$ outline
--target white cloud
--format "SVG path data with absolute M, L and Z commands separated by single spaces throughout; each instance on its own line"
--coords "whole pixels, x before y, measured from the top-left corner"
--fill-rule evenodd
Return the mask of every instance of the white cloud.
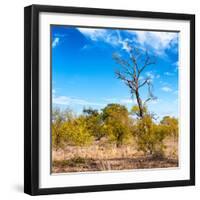
M 63 38 L 67 36 L 66 32 L 65 34 L 56 33 L 55 32 L 54 37 Z
M 77 30 L 81 32 L 85 37 L 90 39 L 93 41 L 102 41 L 109 44 L 113 46 L 122 46 L 122 49 L 128 52 L 130 52 L 130 48 L 128 44 L 133 42 L 134 41 L 138 44 L 140 48 L 145 49 L 149 47 L 155 51 L 158 55 L 162 55 L 165 54 L 165 50 L 171 47 L 172 45 L 177 43 L 178 37 L 178 33 L 166 32 L 145 31 L 125 31 L 130 35 L 124 39 L 121 36 L 120 31 L 116 30 L 103 29 L 87 28 L 77 28 Z
M 177 61 L 172 64 L 175 68 L 174 70 L 176 73 L 179 67 L 180 69 L 179 62 L 179 61 Z
M 156 74 L 156 78 L 159 79 L 160 77 L 159 73 L 157 76 Z
M 173 101 L 174 104 L 178 104 L 178 98 Z
M 130 53 L 131 49 L 131 46 L 130 48 L 129 43 L 133 42 L 131 40 L 127 38 L 123 40 L 119 31 L 116 32 L 118 37 L 117 36 L 118 42 L 122 47 L 122 49 L 129 53 Z
M 104 101 L 109 102 L 116 102 L 118 100 L 115 98 L 103 98 Z
M 164 75 L 171 76 L 175 75 L 174 74 L 169 72 L 165 72 Z
M 122 40 L 119 40 L 119 42 L 122 46 L 122 49 L 130 53 L 131 49 L 131 48 L 128 44 L 128 39 L 127 41 L 123 40 L 125 41 Z
M 148 102 L 151 104 L 157 104 L 161 101 L 159 99 L 155 99 Z
M 83 35 L 89 38 L 94 41 L 96 41 L 100 38 L 101 38 L 103 39 L 106 34 L 106 30 L 105 29 L 101 29 L 87 28 L 77 28 Z
M 91 39 L 93 41 L 102 41 L 111 45 L 115 47 L 117 46 L 121 46 L 124 51 L 130 52 L 130 46 L 128 44 L 131 40 L 127 38 L 126 39 L 122 39 L 122 38 L 119 31 L 115 30 L 103 29 L 85 28 L 77 28 L 85 37 Z
M 63 105 L 76 105 L 91 106 L 104 106 L 105 104 L 93 102 L 91 102 L 81 99 L 73 98 L 65 96 L 53 96 L 53 102 L 54 104 Z
M 171 47 L 171 45 L 177 43 L 178 35 L 178 33 L 166 32 L 159 32 L 141 31 L 131 31 L 129 32 L 136 35 L 136 42 L 137 42 L 144 47 L 150 47 L 158 54 L 164 54 L 165 49 L 167 49 Z
M 121 99 L 117 98 L 104 98 L 103 100 L 107 102 L 108 103 L 112 103 L 127 104 L 132 104 L 137 103 L 136 99 L 132 100 L 134 99 L 128 98 Z
M 178 67 L 179 63 L 179 61 L 177 61 L 172 64 L 172 65 Z
M 173 90 L 169 87 L 165 86 L 161 88 L 163 91 L 167 92 L 171 92 Z
M 132 99 L 128 98 L 126 99 L 121 99 L 119 102 L 119 103 L 124 104 L 137 104 L 137 100 L 136 99 Z
M 54 48 L 59 44 L 60 38 L 59 37 L 55 37 L 52 43 L 52 47 Z
M 118 36 L 118 42 L 122 47 L 122 49 L 129 53 L 131 49 L 132 48 L 128 45 L 130 44 L 131 46 L 133 45 L 142 50 L 142 51 L 146 51 L 146 49 L 151 53 L 153 53 L 160 56 L 166 56 L 166 50 L 169 49 L 175 51 L 177 51 L 177 47 L 176 45 L 178 42 L 178 33 L 169 32 L 165 32 L 145 31 L 127 31 L 125 32 L 129 34 L 125 39 L 121 37 L 120 31 L 116 31 L 116 32 Z M 160 78 L 159 74 L 158 76 L 153 76 L 156 78 Z
M 135 102 L 131 99 L 122 99 L 121 98 L 120 103 L 125 104 L 133 104 Z
M 176 95 L 178 95 L 179 91 L 177 90 L 175 90 L 174 93 Z
M 139 81 L 143 81 L 144 80 L 144 76 L 139 75 L 141 76 L 139 76 Z
M 146 72 L 146 74 L 149 78 L 153 80 L 155 77 L 155 76 L 152 71 L 148 71 L 150 72 Z
M 86 28 L 77 28 L 78 31 L 82 33 L 85 37 L 91 39 L 93 41 L 102 41 L 109 44 L 113 46 L 115 46 L 119 45 L 118 38 L 117 34 L 112 34 L 115 33 L 115 32 L 109 30 L 103 29 Z
M 91 47 L 91 45 L 86 44 L 80 49 L 83 50 L 90 49 Z

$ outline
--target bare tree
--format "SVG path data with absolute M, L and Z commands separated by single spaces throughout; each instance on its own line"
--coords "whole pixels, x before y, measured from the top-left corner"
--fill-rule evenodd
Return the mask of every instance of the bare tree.
M 145 105 L 148 101 L 156 99 L 152 92 L 152 87 L 153 87 L 151 78 L 153 77 L 149 76 L 143 77 L 144 75 L 141 76 L 142 72 L 144 72 L 147 67 L 151 65 L 155 64 L 155 59 L 149 55 L 148 50 L 144 51 L 135 47 L 130 45 L 127 42 L 127 48 L 130 58 L 131 59 L 123 59 L 119 54 L 115 53 L 113 54 L 113 58 L 121 67 L 121 69 L 116 71 L 117 78 L 121 79 L 130 89 L 131 94 L 132 98 L 136 97 L 138 107 L 139 109 L 138 117 L 143 118 L 145 109 Z M 147 86 L 148 91 L 148 95 L 147 99 L 143 100 L 141 99 L 140 92 L 140 88 Z

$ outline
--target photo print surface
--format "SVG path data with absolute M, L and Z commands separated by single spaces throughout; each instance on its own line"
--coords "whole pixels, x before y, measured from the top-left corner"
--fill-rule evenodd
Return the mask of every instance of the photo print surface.
M 179 76 L 179 33 L 170 31 L 139 30 L 129 29 L 85 27 L 81 27 L 62 25 L 51 25 L 51 124 L 51 173 L 66 173 L 120 170 L 129 170 L 159 168 L 173 168 L 179 166 L 179 97 L 179 86 L 178 82 Z

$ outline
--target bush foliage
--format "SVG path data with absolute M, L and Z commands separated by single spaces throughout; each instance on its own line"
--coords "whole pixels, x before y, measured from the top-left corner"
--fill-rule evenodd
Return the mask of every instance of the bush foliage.
M 70 109 L 62 110 L 58 109 L 54 109 L 52 113 L 52 144 L 55 149 L 63 148 L 67 145 L 84 146 L 89 145 L 104 138 L 107 142 L 115 144 L 118 148 L 119 146 L 127 144 L 127 142 L 135 140 L 137 149 L 147 154 L 158 156 L 162 156 L 165 148 L 164 143 L 164 139 L 169 136 L 178 137 L 178 121 L 176 118 L 165 116 L 159 123 L 154 121 L 153 115 L 149 113 L 146 107 L 143 118 L 139 118 L 133 117 L 138 111 L 137 105 L 133 107 L 130 112 L 129 112 L 125 106 L 118 104 L 109 104 L 99 112 L 98 110 L 93 110 L 92 108 L 84 109 L 82 114 L 78 116 L 74 115 Z

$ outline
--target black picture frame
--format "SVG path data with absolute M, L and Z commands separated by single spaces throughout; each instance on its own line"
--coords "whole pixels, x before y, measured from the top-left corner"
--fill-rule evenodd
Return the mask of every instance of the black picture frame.
M 90 192 L 131 189 L 154 188 L 195 185 L 195 15 L 187 14 L 164 13 L 156 12 L 132 11 L 122 10 L 100 9 L 93 8 L 71 7 L 52 6 L 42 5 L 32 5 L 24 8 L 24 14 L 24 192 L 31 195 L 41 195 L 54 194 L 67 193 Z M 117 184 L 101 185 L 83 186 L 73 187 L 39 188 L 39 12 L 60 13 L 89 14 L 92 15 L 117 16 L 134 17 L 159 19 L 182 20 L 188 20 L 190 24 L 190 103 L 190 179 L 188 180 L 167 181 L 157 182 L 152 182 Z

